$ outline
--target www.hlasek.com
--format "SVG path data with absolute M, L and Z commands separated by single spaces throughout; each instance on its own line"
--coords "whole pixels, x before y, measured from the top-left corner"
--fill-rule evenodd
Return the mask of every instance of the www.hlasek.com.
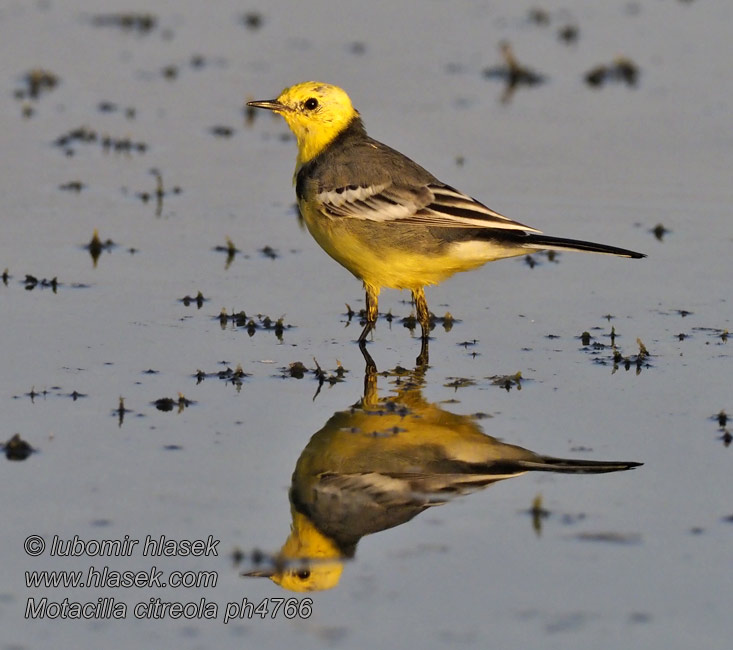
M 223 623 L 241 619 L 266 618 L 306 619 L 311 616 L 313 601 L 309 598 L 264 598 L 257 603 L 246 598 L 229 602 L 222 608 L 215 602 L 203 597 L 188 602 L 168 601 L 156 596 L 130 604 L 106 595 L 93 601 L 65 597 L 61 599 L 34 595 L 26 600 L 25 618 L 33 619 L 124 619 L 131 615 L 136 619 L 218 619 L 221 611 Z M 172 571 L 166 572 L 154 566 L 141 570 L 115 570 L 106 565 L 97 565 L 78 570 L 29 570 L 25 572 L 26 588 L 31 589 L 132 588 L 149 589 L 164 588 L 209 589 L 217 587 L 218 572 L 201 570 Z M 70 539 L 62 539 L 54 535 L 47 550 L 46 539 L 38 535 L 29 535 L 23 544 L 27 556 L 36 557 L 46 554 L 50 557 L 130 557 L 136 550 L 145 557 L 205 557 L 218 556 L 218 540 L 209 535 L 207 539 L 181 540 L 148 536 L 143 540 L 132 539 L 127 534 L 123 539 L 105 540 L 84 540 L 76 536 Z

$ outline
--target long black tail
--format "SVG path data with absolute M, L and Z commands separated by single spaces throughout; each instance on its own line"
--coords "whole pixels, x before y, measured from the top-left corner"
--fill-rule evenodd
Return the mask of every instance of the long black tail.
M 644 463 L 621 461 L 600 461 L 558 458 L 545 456 L 541 456 L 536 460 L 519 460 L 517 464 L 527 471 L 544 471 L 566 473 L 601 473 L 628 470 L 642 465 Z
M 590 252 L 615 255 L 632 258 L 645 258 L 645 254 L 618 247 L 586 241 L 555 237 L 542 234 L 529 233 L 526 239 L 522 239 L 522 243 L 525 247 L 540 250 L 561 250 Z

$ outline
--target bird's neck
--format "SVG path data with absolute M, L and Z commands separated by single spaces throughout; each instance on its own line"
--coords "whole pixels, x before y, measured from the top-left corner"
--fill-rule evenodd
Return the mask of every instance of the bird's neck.
M 300 170 L 302 166 L 310 162 L 336 144 L 348 138 L 356 136 L 365 136 L 366 132 L 359 114 L 355 112 L 348 121 L 341 124 L 332 123 L 328 128 L 320 129 L 316 132 L 303 130 L 297 134 L 298 148 L 298 153 L 294 178 Z

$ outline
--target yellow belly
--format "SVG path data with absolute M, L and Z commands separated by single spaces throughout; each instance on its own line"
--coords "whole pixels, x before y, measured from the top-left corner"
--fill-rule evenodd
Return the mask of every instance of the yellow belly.
M 424 227 L 346 218 L 328 218 L 301 202 L 300 210 L 311 235 L 328 254 L 358 278 L 376 288 L 414 289 L 439 283 L 458 272 L 474 269 L 493 259 L 523 254 L 522 250 L 511 251 L 482 242 L 471 242 L 453 246 L 442 244 L 433 237 L 429 237 Z

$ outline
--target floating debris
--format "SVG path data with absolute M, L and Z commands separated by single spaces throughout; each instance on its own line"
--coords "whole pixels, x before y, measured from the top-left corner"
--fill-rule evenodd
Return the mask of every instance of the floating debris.
M 337 383 L 345 381 L 345 374 L 348 372 L 337 359 L 337 367 L 333 371 L 327 372 L 323 370 L 315 358 L 314 359 L 315 368 L 310 369 L 300 361 L 292 362 L 286 367 L 280 369 L 281 377 L 288 378 L 302 379 L 308 374 L 312 374 L 318 380 L 319 384 L 313 399 L 317 397 L 320 392 L 322 386 L 327 383 L 331 386 Z
M 602 542 L 627 545 L 628 544 L 636 544 L 641 542 L 641 535 L 637 533 L 621 533 L 610 531 L 603 531 L 599 532 L 585 532 L 577 534 L 575 538 L 582 541 Z
M 4 451 L 6 458 L 13 461 L 21 461 L 26 459 L 32 453 L 36 451 L 29 443 L 22 439 L 19 433 L 15 433 L 6 443 L 0 445 Z
M 235 547 L 230 554 L 233 564 L 235 567 L 242 563 L 246 557 L 246 555 L 239 547 Z
M 127 137 L 114 137 L 105 135 L 100 138 L 100 143 L 103 149 L 103 151 L 108 152 L 112 151 L 122 153 L 145 153 L 148 148 L 148 144 L 141 142 L 136 142 Z
M 448 382 L 442 385 L 448 388 L 453 388 L 455 392 L 460 388 L 470 387 L 476 385 L 476 380 L 468 378 L 452 377 L 447 377 Z
M 251 11 L 244 14 L 241 20 L 245 27 L 253 31 L 257 30 L 261 28 L 263 23 L 263 15 L 255 11 Z
M 8 286 L 8 280 L 12 278 L 12 277 L 9 273 L 9 269 L 5 268 L 1 276 L 2 281 L 5 286 Z
M 319 382 L 318 388 L 314 394 L 313 401 L 318 396 L 323 385 L 327 383 L 331 386 L 337 383 L 344 381 L 344 376 L 346 371 L 337 359 L 337 368 L 330 374 L 323 371 L 315 358 L 313 358 L 316 368 L 314 372 Z
M 595 363 L 602 365 L 612 364 L 612 375 L 622 366 L 628 371 L 635 366 L 637 376 L 643 368 L 651 368 L 650 356 L 652 356 L 640 338 L 635 339 L 639 349 L 636 355 L 625 356 L 616 344 L 617 334 L 614 326 L 609 333 L 610 344 L 605 344 L 590 335 L 588 331 L 582 333 L 579 337 L 583 346 L 582 350 L 593 355 Z M 609 356 L 600 356 L 605 354 Z
M 504 59 L 504 65 L 486 68 L 483 71 L 483 76 L 488 79 L 498 79 L 505 82 L 505 89 L 501 99 L 501 103 L 507 103 L 511 98 L 518 86 L 534 86 L 542 83 L 546 80 L 544 76 L 520 64 L 514 55 L 511 45 L 507 41 L 502 41 L 499 46 L 501 54 Z
M 563 514 L 561 518 L 561 523 L 564 525 L 575 525 L 580 522 L 584 521 L 586 518 L 586 514 L 581 512 L 576 514 L 568 513 Z
M 534 498 L 531 506 L 526 512 L 531 515 L 533 529 L 538 537 L 541 536 L 542 528 L 542 520 L 549 517 L 551 513 L 543 507 L 543 500 L 541 494 L 537 494 Z
M 233 371 L 228 365 L 224 370 L 208 373 L 201 370 L 197 370 L 192 377 L 196 378 L 196 383 L 199 384 L 207 378 L 215 377 L 228 383 L 231 383 L 236 386 L 237 390 L 240 390 L 244 379 L 250 375 L 244 372 L 241 364 L 238 364 Z
M 278 259 L 279 255 L 278 251 L 268 245 L 267 245 L 258 251 L 264 256 L 270 259 Z
M 195 54 L 190 57 L 189 63 L 192 68 L 203 68 L 207 62 L 204 56 L 200 54 Z
M 227 63 L 225 59 L 219 58 L 211 60 L 206 58 L 201 54 L 193 54 L 186 62 L 178 63 L 171 63 L 160 68 L 159 73 L 166 81 L 174 81 L 179 77 L 186 66 L 195 71 L 199 71 L 204 69 L 210 65 L 221 67 L 226 67 Z
M 598 65 L 587 72 L 584 77 L 587 84 L 593 87 L 599 87 L 605 82 L 608 72 L 606 66 L 602 65 Z
M 284 370 L 287 376 L 298 379 L 302 379 L 309 370 L 301 361 L 295 361 L 297 362 L 290 363 L 288 367 Z
M 636 340 L 638 347 L 639 345 L 639 350 L 638 357 L 642 359 L 646 359 L 650 356 L 648 351 L 646 347 L 640 338 L 637 338 Z
M 134 119 L 137 112 L 135 108 L 130 106 L 122 109 L 115 103 L 110 101 L 102 101 L 97 104 L 97 110 L 102 113 L 115 113 L 119 111 L 122 111 L 125 117 L 130 120 Z
M 96 268 L 98 260 L 104 250 L 110 251 L 115 247 L 115 243 L 110 238 L 103 242 L 99 237 L 97 229 L 94 229 L 92 239 L 84 248 L 89 251 L 93 261 L 93 267 Z
M 448 332 L 452 329 L 453 325 L 456 321 L 450 312 L 446 312 L 444 316 L 440 319 L 445 331 Z
M 638 66 L 632 61 L 625 57 L 617 57 L 612 63 L 607 65 L 603 64 L 595 67 L 586 72 L 584 76 L 585 82 L 590 86 L 594 88 L 598 88 L 607 83 L 612 82 L 621 82 L 632 87 L 636 86 L 640 72 Z
M 163 77 L 168 80 L 175 80 L 178 75 L 178 68 L 175 64 L 171 64 L 164 67 L 161 72 Z
M 367 47 L 365 43 L 360 41 L 355 41 L 350 43 L 347 47 L 348 51 L 352 54 L 357 56 L 361 56 L 365 54 L 367 50 Z
M 725 411 L 721 410 L 720 412 L 710 417 L 710 419 L 716 421 L 718 425 L 720 434 L 721 434 L 719 438 L 727 448 L 733 441 L 733 435 L 727 427 L 729 421 L 729 417 Z
M 180 194 L 182 190 L 179 186 L 175 186 L 170 190 L 165 190 L 164 187 L 162 175 L 158 169 L 154 168 L 149 170 L 149 173 L 155 177 L 156 181 L 156 188 L 154 192 L 139 192 L 136 196 L 144 203 L 148 203 L 151 199 L 155 199 L 156 204 L 156 208 L 155 212 L 157 218 L 162 215 L 163 203 L 163 199 L 171 194 L 176 195 Z
M 47 70 L 40 68 L 34 68 L 21 76 L 21 87 L 16 90 L 14 94 L 15 98 L 21 101 L 29 100 L 34 101 L 38 101 L 42 95 L 47 93 L 56 88 L 60 81 L 58 76 Z M 27 104 L 24 108 L 24 117 L 30 117 L 33 113 L 33 108 Z
M 649 231 L 655 236 L 657 240 L 662 241 L 667 234 L 672 231 L 666 228 L 665 228 L 663 224 L 659 223 L 652 229 Z
M 32 403 L 35 403 L 35 398 L 40 397 L 45 400 L 50 397 L 56 397 L 71 398 L 73 402 L 88 397 L 88 394 L 73 389 L 71 392 L 64 392 L 60 386 L 52 386 L 41 391 L 36 391 L 34 385 L 29 392 L 23 394 L 22 397 L 29 397 Z M 14 395 L 12 399 L 18 399 L 22 396 Z
M 433 312 L 429 312 L 429 330 L 431 331 L 435 328 L 437 324 L 442 324 L 445 331 L 449 332 L 455 323 L 461 321 L 455 318 L 448 312 L 442 317 L 436 316 Z M 401 319 L 402 325 L 413 333 L 419 324 L 415 313 L 411 313 L 410 315 Z M 389 322 L 393 321 L 394 316 L 390 312 L 380 316 Z M 366 314 L 365 310 L 360 310 L 359 315 L 363 325 L 366 321 Z
M 119 28 L 126 31 L 135 31 L 144 34 L 151 32 L 157 26 L 157 16 L 147 13 L 125 12 L 126 13 L 99 14 L 92 17 L 91 22 L 94 27 L 112 27 Z
M 550 16 L 548 12 L 541 8 L 535 7 L 529 9 L 528 14 L 528 22 L 538 25 L 543 26 L 549 25 L 550 21 Z
M 234 244 L 232 240 L 228 236 L 224 239 L 226 239 L 226 246 L 216 245 L 213 250 L 217 252 L 224 252 L 228 255 L 225 263 L 225 269 L 228 269 L 234 259 L 236 254 L 241 252 Z
M 572 44 L 578 41 L 579 37 L 579 29 L 576 25 L 572 24 L 568 24 L 559 28 L 557 33 L 558 39 L 567 44 Z
M 180 299 L 184 306 L 189 306 L 194 302 L 199 310 L 203 306 L 204 302 L 209 301 L 203 295 L 200 290 L 195 297 L 192 297 L 187 295 Z
M 701 332 L 707 334 L 715 343 L 719 345 L 723 344 L 727 344 L 729 336 L 729 331 L 726 329 L 722 329 L 706 327 L 694 327 L 692 331 Z M 710 343 L 709 340 L 706 345 Z
M 43 288 L 51 288 L 54 294 L 57 292 L 57 287 L 61 285 L 54 276 L 51 280 L 44 278 L 39 280 L 38 278 L 26 273 L 24 283 L 26 290 L 30 291 L 38 287 Z
M 494 386 L 498 386 L 509 392 L 515 386 L 517 390 L 521 390 L 522 386 L 522 380 L 523 380 L 520 370 L 518 372 L 512 375 L 498 375 L 487 377 Z
M 209 133 L 217 137 L 227 138 L 231 137 L 234 133 L 234 129 L 231 127 L 222 125 L 218 125 L 209 128 Z
M 285 324 L 284 320 L 284 316 L 274 320 L 266 315 L 258 314 L 254 317 L 250 317 L 242 310 L 229 315 L 224 307 L 217 317 L 223 330 L 230 322 L 236 327 L 245 328 L 251 337 L 259 330 L 273 331 L 277 338 L 282 341 L 283 332 L 293 326 L 289 324 Z
M 657 309 L 656 312 L 662 315 L 666 316 L 673 315 L 677 315 L 683 318 L 695 314 L 691 311 L 683 308 L 677 308 L 666 311 L 662 309 Z M 695 330 L 706 331 L 717 333 L 724 331 L 720 330 L 714 328 L 704 327 L 696 327 Z
M 533 269 L 537 266 L 541 266 L 543 262 L 537 259 L 544 256 L 548 262 L 555 263 L 559 263 L 560 252 L 556 251 L 539 251 L 535 253 L 525 255 L 521 260 L 531 269 Z
M 161 398 L 154 401 L 151 403 L 159 410 L 165 412 L 173 411 L 176 406 L 179 414 L 186 408 L 196 403 L 195 402 L 184 397 L 182 393 L 178 392 L 178 399 L 168 398 Z
M 463 63 L 459 62 L 448 62 L 445 66 L 445 72 L 448 74 L 460 74 L 465 72 L 466 67 Z
M 118 416 L 118 427 L 121 427 L 123 423 L 125 414 L 133 412 L 125 407 L 124 402 L 124 398 L 120 395 L 118 407 L 113 410 L 113 415 Z
M 53 145 L 62 149 L 66 156 L 74 156 L 76 152 L 75 145 L 86 144 L 99 144 L 102 148 L 104 152 L 109 152 L 124 153 L 128 154 L 135 153 L 144 154 L 148 149 L 148 145 L 143 142 L 138 142 L 134 141 L 128 137 L 114 137 L 107 135 L 101 135 L 94 130 L 83 126 L 72 130 L 58 137 L 54 140 Z
M 217 373 L 218 378 L 227 382 L 231 383 L 236 386 L 238 390 L 241 388 L 243 379 L 250 375 L 243 371 L 241 364 L 238 364 L 234 370 L 228 367 L 224 370 Z
M 79 193 L 87 186 L 80 181 L 70 181 L 70 182 L 60 185 L 59 189 L 63 191 L 69 191 Z
M 300 379 L 304 378 L 306 374 L 313 373 L 320 383 L 326 383 L 333 384 L 341 382 L 345 379 L 345 374 L 348 372 L 337 359 L 337 367 L 329 373 L 323 370 L 314 357 L 315 368 L 311 369 L 307 368 L 302 362 L 298 361 L 289 364 L 288 367 L 281 369 L 282 376 Z
M 639 72 L 638 66 L 631 60 L 625 57 L 618 57 L 614 62 L 612 69 L 617 78 L 621 80 L 630 86 L 635 86 L 638 80 Z
M 723 428 L 727 426 L 729 416 L 727 414 L 723 409 L 720 412 L 710 417 L 717 421 L 720 428 Z
M 51 91 L 58 85 L 59 79 L 54 73 L 37 67 L 22 75 L 20 81 L 22 86 L 14 91 L 14 96 L 17 100 L 27 102 L 27 101 L 36 102 L 40 99 L 41 95 Z M 35 111 L 31 104 L 25 103 L 22 108 L 23 117 L 31 117 Z
M 416 314 L 412 313 L 408 316 L 403 318 L 401 322 L 405 328 L 409 329 L 411 333 L 415 330 L 418 324 Z M 430 318 L 429 323 L 430 323 L 429 330 L 430 332 L 434 327 L 434 314 L 431 312 L 429 313 Z M 366 313 L 364 310 L 360 310 L 360 316 L 362 321 L 366 323 Z
M 54 141 L 54 145 L 65 149 L 68 153 L 70 144 L 77 142 L 82 143 L 89 143 L 96 142 L 98 137 L 96 132 L 86 127 L 79 127 L 68 132 L 60 136 Z

